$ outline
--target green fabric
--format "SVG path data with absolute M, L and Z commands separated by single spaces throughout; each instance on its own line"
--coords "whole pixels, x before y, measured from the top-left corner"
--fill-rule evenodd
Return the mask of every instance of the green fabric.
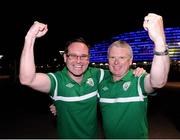
M 100 108 L 102 113 L 103 121 L 103 126 L 105 133 L 105 137 L 108 138 L 130 139 L 134 138 L 138 139 L 139 138 L 148 138 L 148 134 L 147 111 L 147 94 L 145 93 L 144 86 L 144 81 L 145 75 L 142 75 L 140 79 L 140 86 L 142 90 L 142 96 L 139 95 L 137 87 L 138 83 L 138 77 L 134 77 L 132 71 L 133 70 L 130 70 L 125 77 L 118 81 L 114 82 L 113 83 L 112 77 L 110 77 L 105 80 L 101 83 L 99 87 L 100 101 Z M 111 99 L 108 102 L 103 99 Z M 132 98 L 128 98 L 132 96 L 134 100 L 132 102 Z M 142 102 L 140 97 L 144 97 Z
M 100 75 L 100 70 L 97 68 L 93 68 L 89 67 L 87 71 L 85 73 L 83 77 L 83 81 L 79 84 L 74 81 L 70 77 L 67 73 L 67 68 L 65 68 L 61 71 L 54 73 L 58 83 L 57 96 L 54 96 L 55 86 L 56 88 L 56 83 L 52 75 L 48 74 L 51 80 L 51 84 L 50 95 L 55 99 L 54 103 L 56 107 L 57 113 L 57 122 L 58 132 L 59 138 L 79 139 L 81 138 L 85 139 L 98 138 L 97 135 L 98 130 L 97 129 L 97 96 L 93 96 L 86 99 L 82 99 L 83 95 L 88 95 L 97 91 Z M 64 98 L 62 97 L 68 98 L 75 97 L 75 98 L 71 98 L 76 101 L 72 101 L 60 100 Z M 76 97 L 79 98 L 79 96 L 82 100 L 76 100 Z

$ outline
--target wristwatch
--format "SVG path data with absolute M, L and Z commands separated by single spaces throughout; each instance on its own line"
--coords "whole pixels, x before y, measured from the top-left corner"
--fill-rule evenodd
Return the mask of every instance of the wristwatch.
M 161 56 L 170 54 L 169 53 L 169 52 L 167 48 L 166 49 L 166 50 L 162 52 L 159 52 L 154 50 L 154 55 Z

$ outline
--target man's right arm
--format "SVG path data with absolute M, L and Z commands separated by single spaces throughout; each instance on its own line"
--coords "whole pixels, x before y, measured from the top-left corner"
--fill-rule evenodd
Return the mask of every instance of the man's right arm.
M 20 68 L 19 77 L 21 84 L 28 86 L 36 90 L 43 92 L 48 93 L 50 89 L 50 80 L 47 74 L 43 73 L 36 73 L 36 69 L 34 59 L 34 45 L 36 38 L 41 37 L 46 34 L 46 33 L 48 30 L 46 25 L 42 23 L 36 22 L 34 22 L 34 23 L 31 27 L 26 35 L 24 45 L 21 56 L 20 61 Z

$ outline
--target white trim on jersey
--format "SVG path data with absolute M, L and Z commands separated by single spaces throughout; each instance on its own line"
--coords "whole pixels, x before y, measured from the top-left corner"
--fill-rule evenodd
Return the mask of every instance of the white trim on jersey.
M 102 69 L 100 69 L 100 76 L 99 83 L 103 80 L 104 76 L 104 70 Z
M 58 83 L 56 78 L 54 74 L 52 73 L 48 73 L 54 78 L 55 82 L 55 86 L 54 95 L 52 96 L 57 96 Z
M 131 97 L 117 98 L 111 99 L 113 98 L 109 99 L 111 98 L 100 98 L 100 102 L 107 103 L 116 103 L 123 102 L 121 103 L 130 102 L 137 102 L 142 101 L 142 98 L 138 96 L 136 97 Z M 146 98 L 145 96 L 144 98 Z
M 140 80 L 143 74 L 138 78 L 138 85 L 137 89 L 138 87 L 138 92 L 139 96 L 141 99 L 141 101 L 144 101 L 144 97 L 142 93 L 142 90 L 140 84 Z M 147 97 L 147 96 L 146 95 L 146 97 Z
M 98 95 L 96 94 L 99 92 L 95 91 L 93 92 L 82 96 L 70 97 L 56 96 L 53 97 L 54 100 L 59 100 L 69 102 L 81 101 L 91 98 Z

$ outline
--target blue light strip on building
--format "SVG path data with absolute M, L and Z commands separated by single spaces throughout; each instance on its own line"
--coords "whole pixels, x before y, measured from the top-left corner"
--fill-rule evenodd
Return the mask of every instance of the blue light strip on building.
M 90 50 L 91 55 L 90 57 L 90 61 L 93 62 L 100 62 L 104 63 L 107 62 L 107 51 L 108 47 L 113 41 L 118 40 L 123 40 L 128 42 L 131 46 L 133 50 L 133 54 L 134 56 L 133 61 L 135 62 L 148 61 L 152 61 L 153 55 L 153 43 L 150 39 L 147 32 L 143 30 L 139 30 L 139 31 L 123 33 L 113 37 L 111 39 L 100 42 L 101 43 L 94 44 Z M 165 28 L 166 40 L 167 43 L 169 48 L 169 55 L 172 61 L 173 60 L 180 60 L 180 27 L 173 27 L 169 28 Z

